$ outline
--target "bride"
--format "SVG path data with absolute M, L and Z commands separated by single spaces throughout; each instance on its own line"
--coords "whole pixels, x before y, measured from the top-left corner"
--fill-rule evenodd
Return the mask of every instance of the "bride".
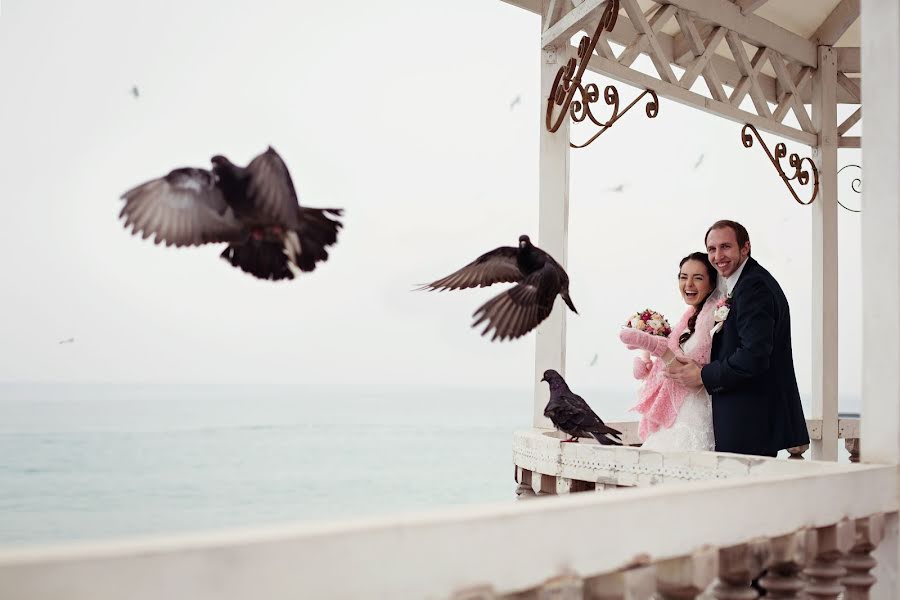
M 681 295 L 689 308 L 667 338 L 653 335 L 631 328 L 624 328 L 620 333 L 620 339 L 630 349 L 643 349 L 642 357 L 635 357 L 634 376 L 645 381 L 639 393 L 639 402 L 631 409 L 642 414 L 638 433 L 643 441 L 642 448 L 662 451 L 669 450 L 715 450 L 711 398 L 704 388 L 690 390 L 664 377 L 665 367 L 679 354 L 693 359 L 702 365 L 709 362 L 712 343 L 711 331 L 714 325 L 714 315 L 721 292 L 716 290 L 717 272 L 705 253 L 695 252 L 682 259 L 678 276 Z

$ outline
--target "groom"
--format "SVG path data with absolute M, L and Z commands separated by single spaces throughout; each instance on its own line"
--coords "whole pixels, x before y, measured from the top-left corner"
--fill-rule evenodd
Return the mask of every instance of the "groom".
M 719 288 L 727 299 L 716 314 L 710 363 L 702 367 L 689 359 L 679 358 L 668 367 L 666 376 L 690 389 L 704 387 L 711 394 L 716 451 L 768 456 L 775 456 L 779 450 L 810 443 L 795 375 L 792 357 L 789 306 L 782 289 L 770 273 L 750 257 L 751 250 L 748 231 L 738 222 L 723 220 L 713 224 L 707 232 L 705 241 L 709 258 L 719 274 Z

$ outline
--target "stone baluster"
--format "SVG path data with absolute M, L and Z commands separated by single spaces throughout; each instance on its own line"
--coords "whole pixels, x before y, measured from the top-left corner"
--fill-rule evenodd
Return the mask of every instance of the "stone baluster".
M 718 552 L 714 548 L 698 552 L 691 556 L 662 561 L 656 565 L 656 578 L 659 597 L 663 600 L 692 600 L 705 591 L 716 577 L 718 568 Z
M 766 591 L 766 598 L 774 600 L 797 600 L 806 584 L 801 577 L 801 571 L 813 561 L 817 552 L 817 536 L 815 530 L 803 530 L 795 533 L 777 537 L 770 540 L 770 555 L 769 566 L 764 576 L 760 579 L 760 583 Z
M 718 600 L 754 600 L 760 596 L 751 584 L 758 577 L 769 562 L 770 553 L 768 540 L 755 540 L 747 543 L 720 549 L 718 558 L 719 566 L 719 580 L 713 591 L 714 597 Z
M 869 596 L 869 589 L 876 583 L 876 579 L 870 572 L 878 562 L 869 554 L 876 548 L 883 538 L 885 527 L 885 521 L 883 513 L 855 520 L 855 539 L 854 544 L 848 555 L 841 559 L 840 563 L 847 571 L 847 575 L 840 581 L 845 587 L 844 600 L 867 600 Z
M 565 494 L 589 491 L 593 491 L 595 487 L 594 483 L 558 476 L 556 479 L 556 494 Z
M 813 599 L 830 600 L 837 600 L 844 590 L 840 580 L 846 573 L 846 569 L 838 563 L 839 559 L 853 547 L 855 540 L 855 525 L 853 521 L 845 520 L 833 525 L 816 529 L 817 541 L 817 552 L 813 564 L 806 568 L 803 572 L 808 581 L 806 591 L 807 595 Z
M 532 472 L 517 466 L 515 472 L 515 481 L 518 483 L 516 491 L 517 499 L 526 499 L 536 497 L 536 493 L 532 488 Z
M 860 438 L 846 438 L 845 441 L 845 446 L 846 450 L 850 453 L 850 461 L 853 463 L 858 463 L 860 459 Z
M 803 454 L 809 449 L 810 445 L 805 443 L 804 445 L 788 448 L 787 450 L 789 454 L 789 459 L 804 460 Z
M 653 598 L 656 591 L 656 570 L 653 565 L 630 568 L 606 575 L 594 577 L 585 581 L 584 592 L 584 600 L 649 600 Z

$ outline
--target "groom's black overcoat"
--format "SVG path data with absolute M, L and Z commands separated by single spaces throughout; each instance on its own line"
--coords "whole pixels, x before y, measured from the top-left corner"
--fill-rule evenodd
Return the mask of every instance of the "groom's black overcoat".
M 783 291 L 771 274 L 749 256 L 738 281 L 732 291 L 729 313 L 722 328 L 714 336 L 710 363 L 703 367 L 701 373 L 704 386 L 712 396 L 713 421 L 717 451 L 761 455 L 773 455 L 779 450 L 810 443 L 793 366 L 789 306 Z

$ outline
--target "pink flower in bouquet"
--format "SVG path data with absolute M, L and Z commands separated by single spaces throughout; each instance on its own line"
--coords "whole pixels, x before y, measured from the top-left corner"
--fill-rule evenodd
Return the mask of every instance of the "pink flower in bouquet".
M 657 336 L 667 337 L 671 332 L 671 328 L 664 316 L 660 313 L 649 309 L 644 309 L 646 310 L 637 312 L 627 320 L 625 326 L 639 330 Z

